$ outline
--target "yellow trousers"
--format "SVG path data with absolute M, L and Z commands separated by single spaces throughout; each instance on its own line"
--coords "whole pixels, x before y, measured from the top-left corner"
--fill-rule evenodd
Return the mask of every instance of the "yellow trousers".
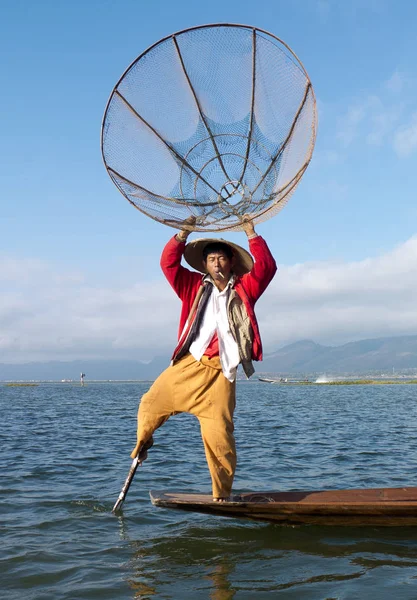
M 212 481 L 213 497 L 226 497 L 230 495 L 236 466 L 236 451 L 235 447 L 233 417 L 235 406 L 235 382 L 232 383 L 226 379 L 222 372 L 219 357 L 208 358 L 204 355 L 199 363 L 190 353 L 165 370 L 155 381 L 147 393 L 142 396 L 138 412 L 137 443 L 131 455 L 134 459 L 143 444 L 147 442 L 153 434 L 170 416 L 183 412 L 191 413 L 198 418 L 207 461 Z

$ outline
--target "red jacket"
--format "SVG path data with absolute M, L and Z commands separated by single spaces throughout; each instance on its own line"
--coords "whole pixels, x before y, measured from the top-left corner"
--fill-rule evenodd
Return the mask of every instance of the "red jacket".
M 265 290 L 274 276 L 277 269 L 275 261 L 263 237 L 258 236 L 249 240 L 249 248 L 254 260 L 254 266 L 250 272 L 236 279 L 234 288 L 245 306 L 252 325 L 254 335 L 252 347 L 252 360 L 262 360 L 262 346 L 259 329 L 254 310 L 255 303 Z M 161 258 L 161 267 L 166 278 L 182 302 L 182 307 L 179 326 L 179 343 L 174 352 L 173 359 L 176 355 L 188 333 L 192 322 L 192 318 L 184 332 L 184 327 L 190 315 L 190 311 L 197 294 L 202 286 L 203 274 L 187 269 L 180 264 L 185 248 L 185 242 L 178 242 L 175 236 L 169 240 L 164 249 Z

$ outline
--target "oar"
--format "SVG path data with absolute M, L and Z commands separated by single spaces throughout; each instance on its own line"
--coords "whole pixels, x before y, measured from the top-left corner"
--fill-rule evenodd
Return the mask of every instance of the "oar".
M 116 502 L 112 510 L 113 513 L 116 513 L 122 506 L 130 486 L 136 472 L 137 468 L 142 462 L 139 458 L 139 452 L 138 455 L 134 458 L 128 474 L 124 484 Z
M 144 460 L 146 460 L 148 455 L 147 451 L 153 446 L 153 437 L 152 437 L 141 446 L 135 458 L 134 458 L 128 474 L 124 484 L 117 500 L 112 510 L 113 514 L 121 508 L 131 484 L 135 474 L 138 466 L 142 464 Z

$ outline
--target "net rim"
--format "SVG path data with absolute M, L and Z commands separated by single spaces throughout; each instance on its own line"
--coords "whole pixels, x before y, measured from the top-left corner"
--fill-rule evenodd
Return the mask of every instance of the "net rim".
M 302 62 L 292 49 L 281 39 L 277 36 L 266 30 L 253 26 L 235 23 L 213 23 L 194 26 L 177 31 L 162 38 L 148 47 L 137 57 L 132 61 L 119 78 L 116 84 L 114 85 L 107 101 L 101 125 L 101 141 L 102 159 L 107 169 L 107 167 L 104 156 L 103 145 L 103 141 L 104 125 L 109 107 L 114 94 L 121 82 L 132 67 L 148 53 L 156 47 L 169 39 L 183 34 L 187 32 L 202 29 L 217 27 L 235 27 L 265 34 L 273 38 L 285 47 L 295 59 L 309 82 L 312 82 Z M 314 88 L 311 84 L 311 91 L 315 100 Z
M 219 22 L 192 26 L 182 29 L 165 36 L 149 46 L 128 65 L 113 87 L 106 104 L 101 124 L 100 140 L 102 160 L 109 176 L 117 188 L 130 204 L 142 213 L 149 217 L 178 230 L 179 222 L 169 223 L 169 218 L 163 221 L 156 219 L 134 203 L 124 192 L 112 177 L 104 155 L 104 128 L 109 108 L 115 93 L 128 72 L 147 54 L 155 48 L 168 40 L 189 32 L 204 29 L 225 27 L 238 28 L 251 31 L 253 36 L 258 33 L 266 35 L 279 43 L 288 51 L 290 58 L 295 59 L 294 64 L 304 75 L 306 79 L 306 88 L 311 93 L 313 105 L 313 118 L 311 127 L 312 131 L 309 156 L 291 181 L 285 186 L 290 188 L 280 200 L 254 216 L 252 222 L 257 223 L 264 221 L 269 212 L 276 214 L 278 206 L 282 207 L 286 205 L 292 194 L 294 187 L 291 183 L 298 183 L 305 172 L 311 160 L 317 136 L 318 119 L 316 97 L 310 77 L 302 62 L 289 45 L 276 35 L 267 30 L 256 26 L 239 23 Z M 196 228 L 196 231 L 207 232 L 237 231 L 243 228 L 240 223 L 228 225 L 224 228 L 218 227 L 212 228 L 208 227 Z

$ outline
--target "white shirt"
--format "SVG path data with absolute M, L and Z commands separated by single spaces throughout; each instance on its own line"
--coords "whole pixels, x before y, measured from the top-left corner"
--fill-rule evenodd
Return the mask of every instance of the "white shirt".
M 209 277 L 205 280 L 210 282 L 213 287 L 213 289 L 206 306 L 204 314 L 196 338 L 191 345 L 189 351 L 196 360 L 199 361 L 209 345 L 215 333 L 217 333 L 219 345 L 219 353 L 223 374 L 229 381 L 233 382 L 236 377 L 237 367 L 240 361 L 238 345 L 233 336 L 230 330 L 227 314 L 227 305 L 230 289 L 233 283 L 233 278 L 230 279 L 225 289 L 221 291 L 212 283 Z

